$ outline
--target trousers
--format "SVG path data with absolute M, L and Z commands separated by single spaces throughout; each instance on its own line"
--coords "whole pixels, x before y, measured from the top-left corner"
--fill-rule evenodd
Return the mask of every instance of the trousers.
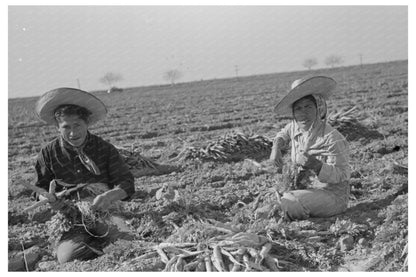
M 344 212 L 348 207 L 348 197 L 339 197 L 331 191 L 323 189 L 304 189 L 302 190 L 295 190 L 284 193 L 281 199 L 281 208 L 290 219 L 295 220 L 303 220 L 312 217 L 329 217 Z
M 96 258 L 101 255 L 104 247 L 119 239 L 132 240 L 133 236 L 128 233 L 119 231 L 116 225 L 99 224 L 87 232 L 83 227 L 78 226 L 63 234 L 55 249 L 58 262 L 61 264 L 75 260 L 88 260 Z

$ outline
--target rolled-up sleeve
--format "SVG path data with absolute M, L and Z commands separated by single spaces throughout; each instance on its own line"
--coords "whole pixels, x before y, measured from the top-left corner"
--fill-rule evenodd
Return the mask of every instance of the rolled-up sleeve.
M 47 154 L 47 150 L 46 149 L 42 149 L 40 153 L 38 154 L 35 165 L 35 169 L 37 177 L 37 178 L 35 185 L 36 186 L 44 189 L 49 192 L 49 185 L 51 181 L 55 178 L 50 166 L 49 158 Z
M 337 132 L 333 132 L 330 136 L 329 142 L 335 145 L 328 148 L 329 155 L 323 163 L 322 167 L 319 173 L 318 178 L 320 182 L 332 184 L 336 183 L 340 183 L 344 181 L 349 180 L 350 176 L 349 155 L 349 147 L 348 143 L 344 137 Z
M 110 145 L 109 161 L 108 165 L 109 183 L 113 188 L 116 187 L 123 189 L 127 194 L 128 196 L 125 200 L 129 199 L 133 195 L 135 191 L 134 184 L 134 178 L 127 165 L 117 150 L 113 145 Z
M 273 148 L 283 149 L 288 147 L 290 140 L 291 134 L 290 134 L 292 123 L 289 123 L 282 129 L 277 133 L 273 140 Z

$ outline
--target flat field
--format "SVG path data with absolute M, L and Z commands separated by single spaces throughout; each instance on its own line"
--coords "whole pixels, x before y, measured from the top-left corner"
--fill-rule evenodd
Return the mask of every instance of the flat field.
M 175 164 L 178 170 L 164 174 L 150 174 L 135 177 L 136 195 L 125 205 L 124 221 L 134 240 L 120 240 L 104 249 L 104 255 L 90 261 L 74 261 L 61 266 L 54 261 L 53 252 L 48 243 L 48 224 L 52 214 L 46 205 L 28 215 L 21 210 L 31 205 L 30 191 L 21 184 L 33 184 L 35 178 L 34 165 L 35 159 L 42 146 L 57 135 L 56 128 L 43 125 L 37 120 L 33 110 L 37 98 L 9 99 L 8 140 L 8 197 L 9 271 L 13 260 L 16 269 L 22 249 L 32 249 L 33 262 L 26 251 L 24 257 L 28 265 L 22 269 L 41 271 L 162 271 L 167 267 L 157 254 L 143 257 L 151 248 L 163 242 L 182 243 L 200 243 L 215 233 L 208 233 L 208 223 L 237 225 L 239 231 L 267 237 L 273 245 L 271 253 L 280 260 L 279 271 L 407 271 L 408 211 L 408 61 L 393 62 L 358 66 L 212 80 L 163 86 L 129 88 L 119 93 L 93 92 L 108 106 L 107 118 L 89 130 L 118 146 L 136 150 L 141 155 L 161 164 L 170 164 L 184 149 L 204 147 L 222 137 L 239 132 L 248 136 L 257 135 L 272 138 L 290 119 L 274 116 L 273 109 L 279 98 L 285 95 L 293 81 L 306 75 L 322 75 L 333 77 L 338 83 L 337 91 L 328 103 L 330 112 L 343 111 L 356 106 L 356 111 L 350 116 L 358 120 L 339 128 L 350 143 L 350 164 L 352 169 L 350 205 L 347 211 L 340 215 L 325 219 L 312 218 L 304 221 L 282 222 L 274 217 L 260 217 L 257 209 L 269 199 L 262 193 L 278 186 L 276 174 L 254 171 L 243 158 L 223 161 L 187 159 Z M 156 198 L 156 191 L 164 186 L 176 190 L 180 198 L 173 201 Z M 268 269 L 245 263 L 241 270 L 255 271 Z M 267 158 L 267 151 L 255 158 L 259 162 Z M 223 255 L 225 265 L 233 263 Z M 186 258 L 183 263 L 192 264 L 191 258 Z

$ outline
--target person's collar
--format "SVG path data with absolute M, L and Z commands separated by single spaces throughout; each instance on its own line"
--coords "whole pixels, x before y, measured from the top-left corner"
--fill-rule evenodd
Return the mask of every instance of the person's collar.
M 87 135 L 82 145 L 78 147 L 75 147 L 70 144 L 69 144 L 61 135 L 59 139 L 61 147 L 69 150 L 76 151 L 80 149 L 83 149 L 88 143 L 91 137 L 90 133 L 91 132 L 87 131 Z
M 293 136 L 296 137 L 302 134 L 303 132 L 300 128 L 297 122 L 295 122 L 297 121 L 293 119 L 294 131 Z
M 306 132 L 312 132 L 318 130 L 323 124 L 324 123 L 320 120 L 315 121 L 312 125 L 309 130 L 305 131 L 301 129 L 296 121 L 296 120 L 293 119 L 294 129 L 293 136 L 296 137 L 305 133 Z

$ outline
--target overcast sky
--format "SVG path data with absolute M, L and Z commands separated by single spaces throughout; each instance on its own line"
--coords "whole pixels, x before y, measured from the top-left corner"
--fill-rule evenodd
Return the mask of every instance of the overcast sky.
M 162 76 L 169 69 L 178 69 L 183 72 L 182 81 L 229 77 L 236 76 L 236 65 L 240 76 L 305 69 L 301 65 L 304 59 L 314 57 L 319 61 L 318 67 L 325 67 L 324 58 L 332 54 L 343 56 L 344 65 L 359 64 L 361 53 L 364 63 L 408 59 L 408 19 L 406 6 L 117 6 L 8 6 L 9 84 L 8 97 L 34 96 L 58 87 L 78 87 L 77 78 L 83 90 L 87 91 L 106 88 L 99 80 L 107 72 L 121 73 L 123 80 L 116 84 L 121 87 L 128 87 L 166 83 Z

